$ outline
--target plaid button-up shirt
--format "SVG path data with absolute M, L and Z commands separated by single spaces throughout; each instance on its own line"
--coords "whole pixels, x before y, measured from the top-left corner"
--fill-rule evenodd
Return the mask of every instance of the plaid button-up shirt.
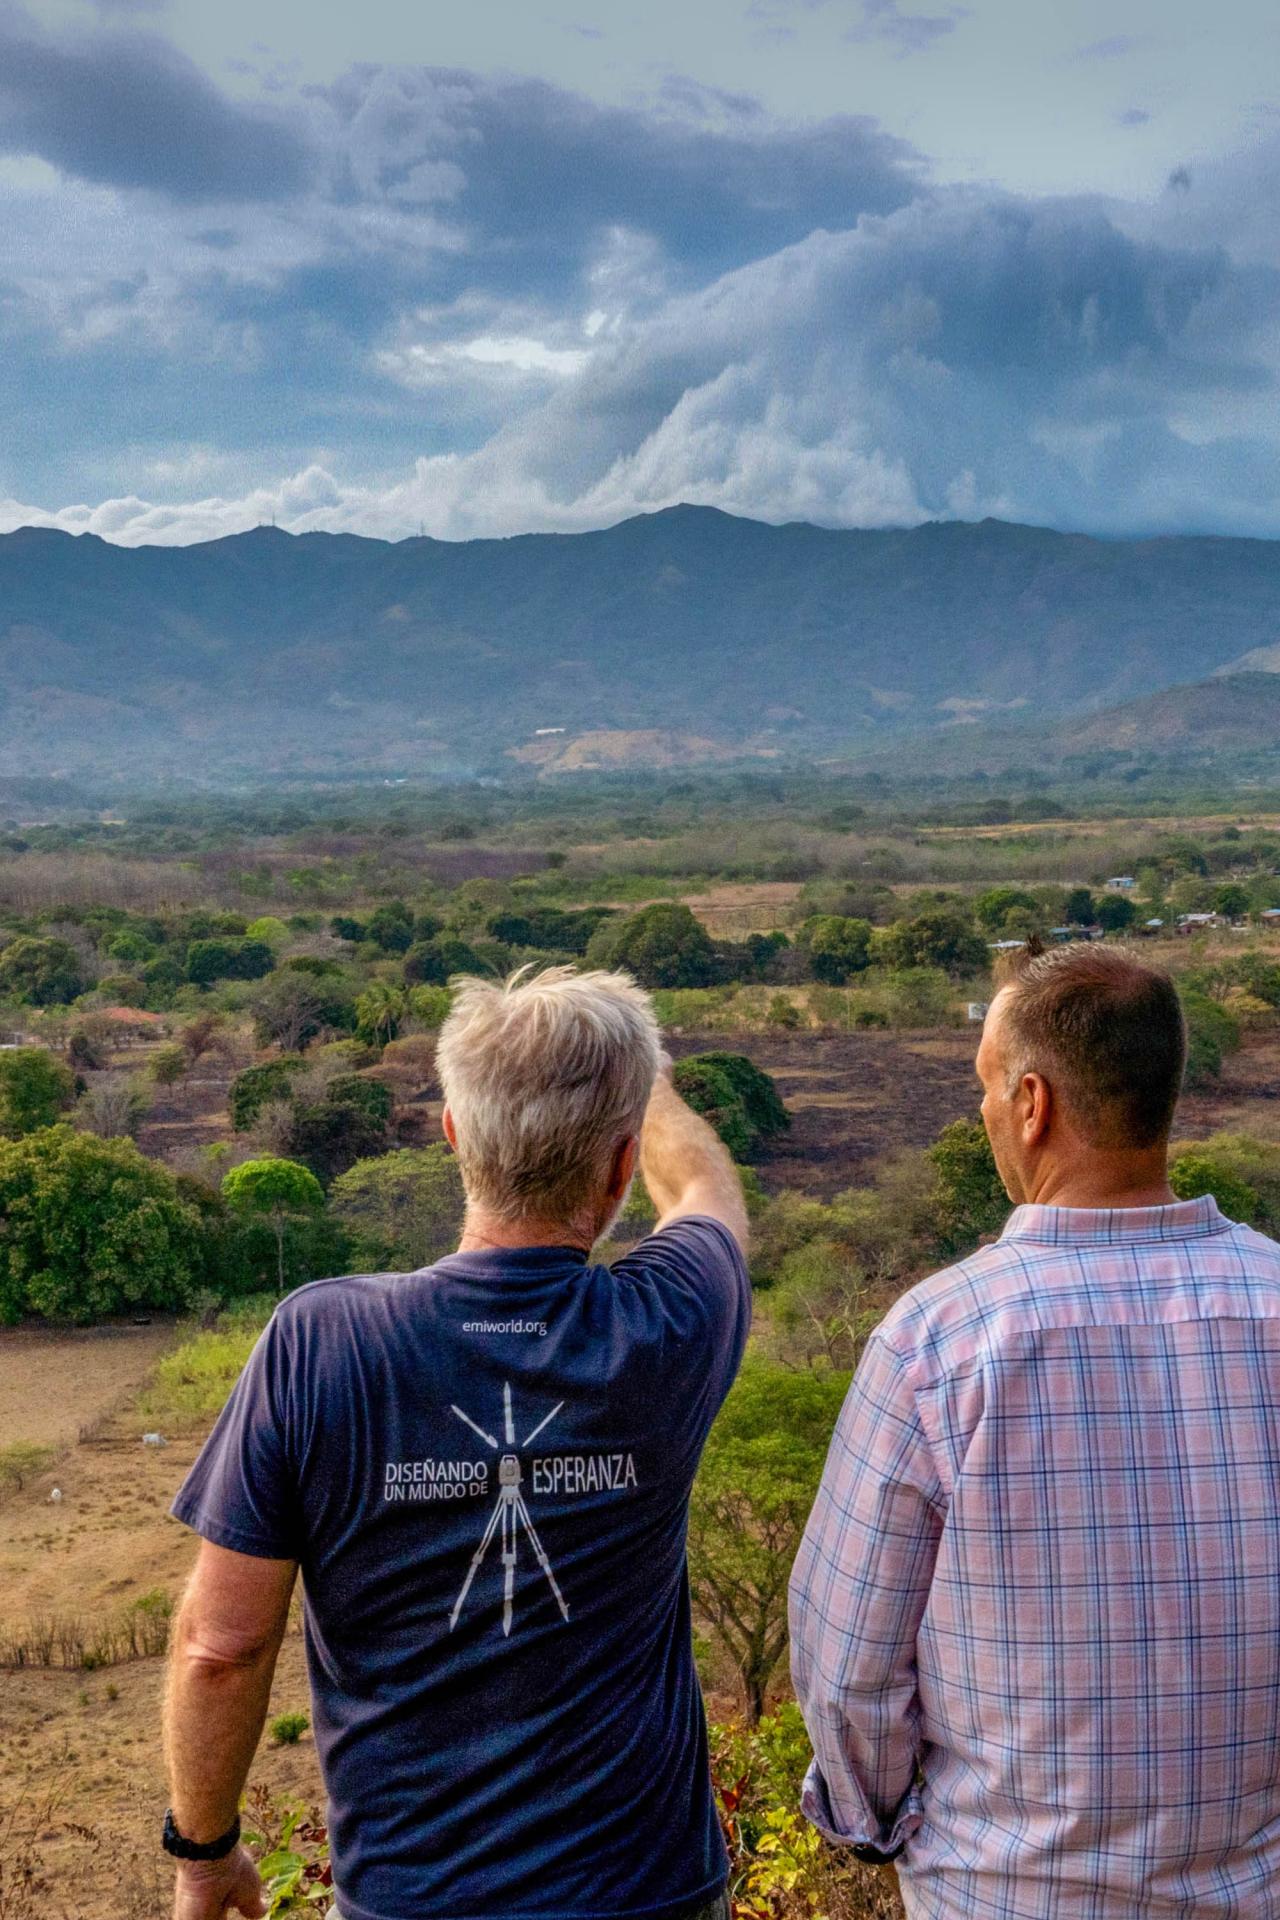
M 899 1864 L 907 1911 L 919 1920 L 1105 1920 L 1144 1916 L 1280 1916 L 1280 1245 L 1225 1219 L 1209 1198 L 1163 1207 L 1106 1211 L 1019 1207 L 999 1241 L 905 1295 L 871 1339 L 843 1410 L 792 1581 L 793 1672 L 817 1756 L 805 1786 L 804 1811 L 832 1839 L 905 1849 Z

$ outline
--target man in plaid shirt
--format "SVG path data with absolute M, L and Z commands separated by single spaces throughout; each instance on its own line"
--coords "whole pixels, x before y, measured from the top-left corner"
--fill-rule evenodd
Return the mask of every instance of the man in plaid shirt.
M 1224 1218 L 1210 1197 L 1177 1202 L 1166 1180 L 1166 1143 L 1183 1068 L 1185 1034 L 1170 980 L 1115 949 L 1080 944 L 1025 956 L 991 1006 L 978 1057 L 986 1130 L 1015 1208 L 1000 1240 L 900 1299 L 870 1341 L 841 1416 L 792 1581 L 793 1672 L 816 1754 L 802 1804 L 819 1829 L 868 1859 L 895 1859 L 911 1920 L 1110 1920 L 1110 1916 L 1280 1916 L 1280 1245 Z

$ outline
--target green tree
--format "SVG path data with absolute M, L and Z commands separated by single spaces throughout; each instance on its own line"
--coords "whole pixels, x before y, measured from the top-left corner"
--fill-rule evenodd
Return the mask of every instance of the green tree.
M 0 951 L 0 997 L 38 1006 L 68 1004 L 84 991 L 87 984 L 75 948 L 64 939 L 18 936 Z
M 473 947 L 453 934 L 441 933 L 424 942 L 416 943 L 405 952 L 403 972 L 406 983 L 443 987 L 456 975 L 483 972 L 483 962 Z
M 186 1048 L 180 1042 L 171 1042 L 157 1048 L 150 1058 L 149 1071 L 156 1084 L 164 1086 L 176 1084 L 187 1072 L 190 1062 Z
M 1194 1148 L 1180 1151 L 1170 1165 L 1169 1184 L 1179 1199 L 1186 1200 L 1210 1194 L 1228 1218 L 1246 1224 L 1253 1224 L 1258 1213 L 1259 1196 L 1247 1182 L 1211 1154 Z
M 1122 932 L 1132 926 L 1137 916 L 1137 910 L 1132 900 L 1120 893 L 1106 893 L 1098 897 L 1095 910 L 1096 924 L 1108 933 Z
M 209 938 L 192 941 L 188 949 L 185 972 L 187 980 L 194 984 L 207 986 L 224 979 L 253 980 L 263 978 L 272 972 L 275 966 L 275 955 L 271 946 L 263 940 Z
M 998 1173 L 986 1131 L 981 1122 L 956 1121 L 945 1127 L 926 1155 L 937 1176 L 936 1199 L 937 1242 L 940 1254 L 946 1258 L 962 1257 L 972 1251 L 984 1235 L 999 1231 L 1007 1217 L 1011 1204 Z
M 415 1269 L 430 1264 L 455 1249 L 461 1232 L 465 1198 L 457 1160 L 443 1142 L 421 1149 L 398 1149 L 372 1159 L 360 1160 L 335 1180 L 330 1191 L 330 1211 L 353 1238 L 357 1257 L 374 1270 Z
M 871 923 L 863 919 L 832 915 L 819 915 L 805 922 L 801 930 L 801 943 L 807 951 L 814 979 L 826 984 L 840 986 L 846 984 L 852 974 L 865 970 L 869 964 L 872 930 Z
M 270 1222 L 276 1238 L 278 1292 L 284 1291 L 284 1236 L 289 1219 L 320 1211 L 324 1204 L 324 1194 L 319 1182 L 308 1168 L 286 1159 L 267 1156 L 247 1161 L 229 1171 L 222 1181 L 222 1193 L 228 1204 L 241 1214 L 262 1216 Z
M 403 900 L 396 900 L 379 906 L 370 916 L 366 924 L 364 937 L 372 941 L 387 952 L 406 952 L 414 939 L 414 917 Z
M 900 921 L 882 930 L 877 938 L 877 957 L 888 967 L 902 970 L 921 967 L 941 969 L 953 978 L 984 971 L 990 962 L 987 943 L 966 918 L 952 911 L 941 909 L 925 913 L 909 921 Z
M 627 970 L 641 985 L 652 988 L 700 987 L 715 984 L 722 971 L 716 946 L 706 929 L 686 905 L 660 902 L 613 921 L 603 922 L 592 935 L 586 952 L 590 964 Z
M 43 1048 L 27 1047 L 0 1052 L 0 1134 L 8 1138 L 17 1138 L 57 1123 L 60 1114 L 70 1106 L 75 1096 L 75 1081 L 71 1069 Z
M 988 890 L 974 900 L 974 912 L 981 926 L 989 932 L 999 932 L 1004 928 L 1009 915 L 1016 911 L 1030 916 L 1033 922 L 1039 918 L 1040 910 L 1035 897 L 1024 889 L 1009 885 L 1003 885 Z
M 405 988 L 383 980 L 374 980 L 355 1001 L 356 1032 L 363 1039 L 377 1045 L 395 1039 L 409 1012 L 409 999 Z
M 442 1026 L 449 1013 L 452 1002 L 452 995 L 447 987 L 435 985 L 421 985 L 410 989 L 408 995 L 409 1012 L 413 1020 L 430 1031 L 436 1031 Z
M 849 1374 L 786 1369 L 749 1357 L 711 1431 L 693 1492 L 689 1532 L 690 1585 L 698 1610 L 735 1666 L 747 1715 L 754 1724 L 764 1709 L 768 1686 L 787 1648 L 787 1580 L 818 1484 L 834 1425 L 848 1386 Z
M 387 1144 L 390 1095 L 385 1087 L 374 1089 L 374 1093 L 385 1097 L 388 1112 L 382 1113 L 379 1101 L 370 1095 L 370 1085 L 351 1076 L 342 1076 L 342 1081 L 333 1083 L 321 1100 L 301 1101 L 293 1108 L 287 1139 L 289 1156 L 306 1165 L 324 1186 L 359 1160 L 379 1154 Z M 349 1088 L 353 1083 L 360 1090 L 347 1098 L 335 1093 L 334 1088 L 345 1083 Z
M 1092 893 L 1089 888 L 1081 886 L 1070 889 L 1066 895 L 1063 911 L 1064 924 L 1075 926 L 1090 926 L 1096 924 L 1096 904 Z
M 1213 896 L 1213 911 L 1229 920 L 1240 920 L 1246 916 L 1250 908 L 1250 896 L 1248 888 L 1237 880 L 1221 883 L 1215 890 Z
M 0 1145 L 0 1320 L 13 1321 L 30 1311 L 54 1320 L 82 1323 L 137 1307 L 173 1310 L 186 1304 L 201 1271 L 200 1221 L 195 1211 L 181 1200 L 174 1178 L 123 1138 L 102 1139 L 61 1124 Z

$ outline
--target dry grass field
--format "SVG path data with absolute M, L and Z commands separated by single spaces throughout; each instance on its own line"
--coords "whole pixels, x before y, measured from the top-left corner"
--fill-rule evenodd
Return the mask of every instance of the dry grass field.
M 39 1327 L 0 1328 L 0 1448 L 19 1441 L 56 1447 L 75 1439 L 81 1427 L 91 1424 L 137 1387 L 158 1356 L 172 1340 L 172 1324 L 158 1318 L 146 1326 L 115 1324 L 55 1332 Z

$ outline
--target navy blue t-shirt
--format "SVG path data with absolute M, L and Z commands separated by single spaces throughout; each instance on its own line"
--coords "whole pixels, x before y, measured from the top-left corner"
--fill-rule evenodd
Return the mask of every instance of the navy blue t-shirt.
M 459 1253 L 415 1274 L 331 1279 L 303 1287 L 279 1305 L 172 1510 L 204 1538 L 236 1552 L 300 1561 L 316 1741 L 325 1778 L 338 1906 L 348 1920 L 588 1920 L 592 1916 L 664 1920 L 717 1895 L 727 1867 L 711 1791 L 702 1703 L 693 1661 L 685 1553 L 688 1496 L 709 1427 L 737 1371 L 750 1321 L 750 1288 L 738 1244 L 720 1223 L 697 1216 L 653 1235 L 609 1269 L 565 1247 Z

